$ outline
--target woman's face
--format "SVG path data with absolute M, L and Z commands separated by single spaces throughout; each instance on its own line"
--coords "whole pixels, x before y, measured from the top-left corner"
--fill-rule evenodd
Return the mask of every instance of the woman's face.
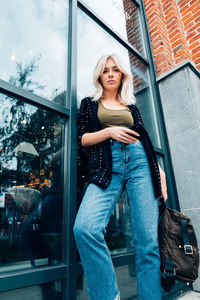
M 103 72 L 100 76 L 100 79 L 103 86 L 106 90 L 112 89 L 116 89 L 118 90 L 120 86 L 122 78 L 122 73 L 116 65 L 115 61 L 111 58 L 108 58 Z

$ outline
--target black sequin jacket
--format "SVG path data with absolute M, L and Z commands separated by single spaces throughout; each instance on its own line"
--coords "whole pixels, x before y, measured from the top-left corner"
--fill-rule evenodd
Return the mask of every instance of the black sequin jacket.
M 111 147 L 109 139 L 104 141 L 93 146 L 82 148 L 87 151 L 88 177 L 89 183 L 93 183 L 106 190 L 111 180 L 112 172 L 112 160 Z M 162 195 L 161 190 L 160 175 L 156 155 L 153 146 L 149 137 L 148 133 L 144 127 L 140 114 L 136 105 L 129 105 L 134 121 L 134 125 L 129 129 L 132 129 L 140 134 L 140 140 L 142 143 L 146 152 L 150 167 L 153 185 L 154 189 L 155 197 L 159 197 Z M 78 140 L 78 144 L 79 150 L 81 147 L 81 141 L 82 135 L 86 133 L 95 132 L 101 130 L 102 128 L 97 115 L 98 107 L 98 102 L 92 101 L 90 97 L 87 97 L 82 100 L 78 116 L 77 123 Z

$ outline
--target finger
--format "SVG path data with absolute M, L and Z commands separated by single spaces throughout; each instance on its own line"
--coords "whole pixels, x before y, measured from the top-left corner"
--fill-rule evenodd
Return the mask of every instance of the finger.
M 128 144 L 129 144 L 133 142 L 125 137 L 121 136 L 118 140 L 123 143 Z
M 128 134 L 124 133 L 123 135 L 124 139 L 125 137 L 127 141 L 128 139 L 131 143 L 135 143 L 139 140 L 138 139 Z
M 160 202 L 161 199 L 165 200 L 163 201 L 166 202 L 168 197 L 167 194 L 161 194 L 163 195 L 157 198 Z
M 168 197 L 167 193 L 163 194 L 164 203 L 165 202 L 166 202 Z
M 141 135 L 135 131 L 128 128 L 123 128 L 125 132 L 126 132 L 131 135 L 134 135 L 139 137 Z
M 167 190 L 168 189 L 164 188 L 162 190 L 162 196 L 165 202 L 166 202 L 168 197 Z
M 120 135 L 118 138 L 119 141 L 123 143 L 128 144 L 135 142 L 134 141 L 128 137 L 124 136 L 125 135 Z

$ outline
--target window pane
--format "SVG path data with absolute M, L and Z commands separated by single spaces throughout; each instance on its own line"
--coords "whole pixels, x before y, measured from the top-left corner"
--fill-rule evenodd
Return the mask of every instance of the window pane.
M 57 264 L 62 262 L 62 200 L 63 152 L 64 120 L 54 114 L 24 103 L 4 95 L 0 95 L 0 148 L 1 152 L 0 163 L 0 259 L 0 272 L 50 264 Z
M 153 99 L 149 82 L 148 68 L 125 48 L 121 45 L 79 9 L 78 12 L 78 73 L 77 71 L 78 81 L 77 91 L 78 97 L 78 103 L 83 98 L 92 94 L 95 90 L 92 83 L 93 81 L 93 72 L 98 59 L 104 54 L 117 53 L 131 70 L 133 77 L 133 84 L 135 95 L 137 100 L 137 104 L 139 108 L 146 127 L 148 130 L 154 144 L 160 147 L 160 142 L 159 133 L 156 120 L 156 116 Z
M 160 147 L 161 147 L 159 131 L 157 121 L 155 109 L 155 105 L 153 99 L 151 91 L 151 88 L 148 86 L 146 86 L 136 92 L 137 105 L 142 116 L 143 121 L 146 129 L 147 129 L 152 142 L 155 146 Z
M 19 299 L 28 300 L 47 300 L 51 299 L 55 300 L 59 300 L 63 299 L 64 287 L 63 283 L 60 279 L 56 281 L 42 284 L 28 287 L 14 290 L 0 293 L 0 299 L 3 300 L 15 300 Z
M 127 65 L 131 69 L 133 76 L 133 81 L 135 92 L 143 87 L 148 85 L 148 81 L 147 70 L 146 66 L 135 57 L 131 54 L 121 45 L 80 10 L 78 10 L 78 93 L 79 99 L 89 95 L 95 91 L 92 87 L 93 77 L 93 71 L 97 61 L 101 55 L 106 54 L 116 53 L 124 60 Z M 94 41 L 91 44 L 91 38 Z
M 138 10 L 135 4 L 130 0 L 105 0 L 101 1 L 95 0 L 85 0 L 86 4 L 96 13 L 102 18 L 106 21 L 106 23 L 110 26 L 119 34 L 137 49 L 142 54 L 144 53 L 142 37 L 139 17 Z
M 64 97 L 55 98 L 55 96 L 66 90 L 66 84 L 67 68 L 66 64 L 67 52 L 67 19 L 68 9 L 67 5 L 68 1 L 64 0 L 51 0 L 39 1 L 29 0 L 28 3 L 24 0 L 19 0 L 11 1 L 0 1 L 0 9 L 1 13 L 0 24 L 1 31 L 0 36 L 0 79 L 6 80 L 15 85 L 30 91 L 46 98 L 56 101 L 60 104 L 64 104 Z
M 120 199 L 116 205 L 111 215 L 108 225 L 106 229 L 106 237 L 105 235 L 106 242 L 112 255 L 116 255 L 124 253 L 133 252 L 133 246 L 132 237 L 131 224 L 129 208 L 126 192 L 124 192 L 120 198 Z

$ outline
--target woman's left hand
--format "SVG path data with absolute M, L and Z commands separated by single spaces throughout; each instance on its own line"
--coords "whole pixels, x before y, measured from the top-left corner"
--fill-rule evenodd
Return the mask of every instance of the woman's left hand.
M 162 196 L 164 200 L 164 202 L 166 202 L 168 197 L 167 193 L 167 189 L 166 178 L 165 173 L 159 165 L 160 176 L 161 184 L 161 188 Z

